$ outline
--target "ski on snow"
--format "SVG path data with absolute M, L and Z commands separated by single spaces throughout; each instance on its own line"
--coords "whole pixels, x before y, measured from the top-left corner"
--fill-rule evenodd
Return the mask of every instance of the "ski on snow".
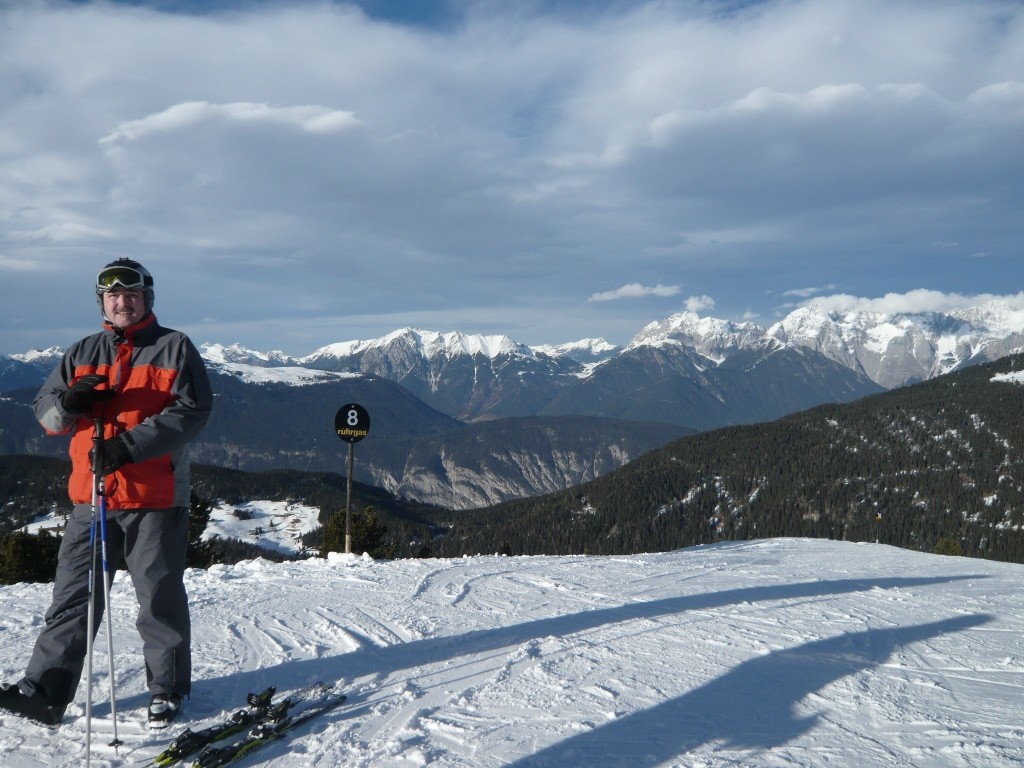
M 271 701 L 276 689 L 272 686 L 259 693 L 250 693 L 247 698 L 248 708 L 239 710 L 220 722 L 197 731 L 187 728 L 174 738 L 165 750 L 144 764 L 143 768 L 166 768 L 177 764 L 187 757 L 215 742 L 224 740 L 266 722 L 277 722 L 283 720 L 292 708 L 309 698 L 323 695 L 332 688 L 328 684 L 317 683 L 306 688 L 301 689 L 278 701 Z
M 318 716 L 335 709 L 346 701 L 347 696 L 341 692 L 329 693 L 319 702 L 305 709 L 293 716 L 286 715 L 277 721 L 264 721 L 252 728 L 244 738 L 223 746 L 209 745 L 203 750 L 192 764 L 192 768 L 215 768 L 228 765 L 241 759 L 274 741 L 284 737 L 286 733 L 298 726 Z

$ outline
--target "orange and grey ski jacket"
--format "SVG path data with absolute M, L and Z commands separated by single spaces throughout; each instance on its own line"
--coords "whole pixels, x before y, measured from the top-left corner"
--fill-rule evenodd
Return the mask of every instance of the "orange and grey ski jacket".
M 204 363 L 196 348 L 183 333 L 160 326 L 151 313 L 141 321 L 122 332 L 105 322 L 105 330 L 73 344 L 37 394 L 33 406 L 36 417 L 49 434 L 71 434 L 70 454 L 73 466 L 68 489 L 73 504 L 91 503 L 93 487 L 92 467 L 89 457 L 95 433 L 93 415 L 103 416 L 105 440 L 123 434 L 133 460 L 105 479 L 108 509 L 163 509 L 190 504 L 190 469 L 187 444 L 206 424 L 212 408 L 212 394 Z M 77 379 L 89 374 L 100 374 L 117 395 L 97 405 L 95 414 L 70 414 L 62 408 L 61 396 Z

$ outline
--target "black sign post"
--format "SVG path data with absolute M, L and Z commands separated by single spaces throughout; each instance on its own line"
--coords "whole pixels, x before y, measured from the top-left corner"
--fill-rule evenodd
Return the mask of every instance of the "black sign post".
M 354 444 L 367 436 L 370 425 L 370 419 L 368 413 L 361 405 L 354 403 L 343 405 L 338 411 L 335 418 L 335 430 L 341 440 L 348 443 L 348 458 L 345 533 L 345 553 L 350 555 L 352 541 L 350 530 L 351 514 L 352 482 L 354 458 Z

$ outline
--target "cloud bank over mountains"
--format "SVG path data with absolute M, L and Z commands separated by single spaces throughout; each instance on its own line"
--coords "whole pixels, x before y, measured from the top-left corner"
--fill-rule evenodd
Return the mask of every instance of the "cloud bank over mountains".
M 1021 287 L 1024 192 L 1024 7 L 1004 0 L 797 0 L 793 2 L 616 2 L 575 7 L 552 1 L 513 6 L 472 0 L 425 19 L 387 4 L 238 2 L 213 10 L 182 3 L 9 3 L 0 15 L 0 353 L 69 343 L 97 324 L 90 284 L 99 266 L 122 255 L 138 258 L 156 275 L 160 319 L 203 340 L 236 339 L 252 347 L 308 351 L 341 338 L 373 338 L 400 327 L 456 328 L 478 334 L 508 333 L 528 344 L 556 344 L 596 334 L 623 345 L 643 325 L 685 308 L 769 324 L 809 297 L 838 306 L 902 295 L 909 302 L 1013 294 Z

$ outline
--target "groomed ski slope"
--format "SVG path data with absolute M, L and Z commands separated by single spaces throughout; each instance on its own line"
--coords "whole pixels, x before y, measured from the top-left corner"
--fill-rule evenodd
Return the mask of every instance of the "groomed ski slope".
M 120 573 L 112 591 L 121 737 L 128 743 L 116 754 L 104 744 L 111 736 L 103 632 L 98 643 L 93 766 L 130 766 L 156 754 L 186 723 L 199 727 L 243 705 L 246 693 L 274 684 L 284 689 L 322 680 L 344 679 L 350 702 L 244 761 L 242 765 L 402 768 L 433 766 L 537 768 L 682 766 L 849 767 L 1003 767 L 1024 761 L 1024 568 L 1015 565 L 915 553 L 877 545 L 780 538 L 629 557 L 484 557 L 386 562 L 346 556 L 278 565 L 261 560 L 188 573 L 194 623 L 195 684 L 184 722 L 157 736 L 141 727 L 146 696 L 129 578 Z M 60 730 L 52 732 L 10 716 L 0 717 L 0 756 L 8 768 L 82 766 L 85 742 L 83 685 Z M 0 587 L 0 680 L 14 680 L 22 670 L 49 596 L 46 584 Z

